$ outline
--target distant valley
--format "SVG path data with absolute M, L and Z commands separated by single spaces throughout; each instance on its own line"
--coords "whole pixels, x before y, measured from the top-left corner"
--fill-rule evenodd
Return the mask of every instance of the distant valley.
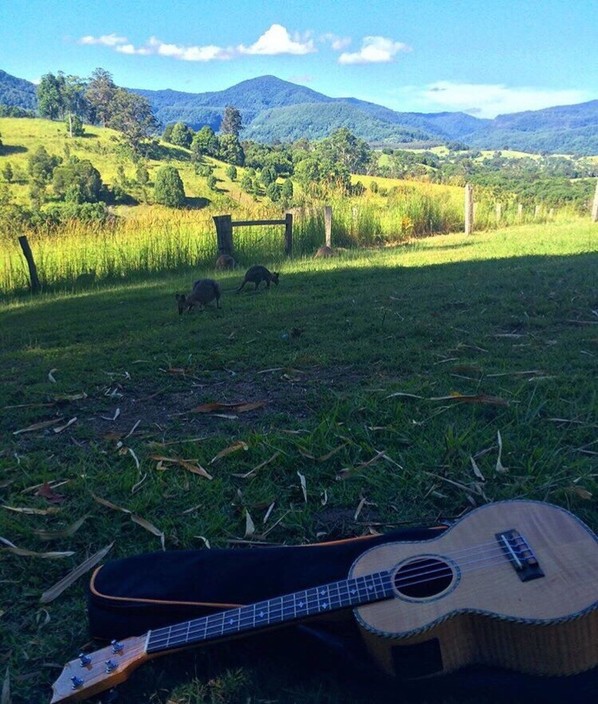
M 598 155 L 598 100 L 574 105 L 552 107 L 541 110 L 500 115 L 493 119 L 480 119 L 461 112 L 420 113 L 397 111 L 352 97 L 332 98 L 306 87 L 270 75 L 244 81 L 222 91 L 199 93 L 189 93 L 171 90 L 128 89 L 146 97 L 161 124 L 183 121 L 195 130 L 207 124 L 217 131 L 226 106 L 231 105 L 239 110 L 243 119 L 242 139 L 268 143 L 276 141 L 288 142 L 304 138 L 312 140 L 322 139 L 340 127 L 346 127 L 356 136 L 376 146 L 429 146 L 454 142 L 460 142 L 476 148 L 497 150 L 512 149 L 531 152 L 566 153 L 581 155 Z M 34 110 L 36 105 L 35 85 L 0 70 L 0 104 Z

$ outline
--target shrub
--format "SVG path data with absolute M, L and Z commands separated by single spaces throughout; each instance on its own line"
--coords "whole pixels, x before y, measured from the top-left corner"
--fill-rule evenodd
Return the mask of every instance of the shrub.
M 154 191 L 154 198 L 156 203 L 172 207 L 182 207 L 186 199 L 183 182 L 177 169 L 172 166 L 164 166 L 158 169 L 156 175 Z

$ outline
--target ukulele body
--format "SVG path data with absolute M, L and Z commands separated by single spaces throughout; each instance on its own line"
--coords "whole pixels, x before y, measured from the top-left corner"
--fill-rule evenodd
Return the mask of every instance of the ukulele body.
M 486 505 L 470 513 L 433 541 L 385 544 L 370 549 L 355 561 L 349 576 L 356 577 L 385 569 L 391 573 L 395 598 L 355 607 L 354 612 L 369 651 L 385 672 L 408 680 L 445 673 L 473 664 L 497 666 L 535 675 L 570 675 L 594 668 L 598 662 L 598 543 L 595 535 L 571 513 L 552 505 L 527 501 L 511 501 Z

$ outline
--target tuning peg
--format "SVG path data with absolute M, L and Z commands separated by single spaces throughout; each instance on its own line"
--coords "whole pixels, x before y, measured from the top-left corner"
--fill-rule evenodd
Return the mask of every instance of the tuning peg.
M 117 667 L 117 663 L 110 659 L 105 661 L 105 671 L 106 673 L 110 673 L 114 671 Z
M 77 656 L 80 660 L 81 667 L 83 667 L 87 665 L 91 662 L 91 657 L 85 653 L 81 653 Z
M 112 640 L 111 642 L 112 648 L 113 653 L 120 653 L 123 651 L 124 647 L 121 643 L 116 640 Z
M 83 680 L 76 676 L 72 676 L 71 679 L 72 685 L 72 689 L 74 690 L 82 686 L 83 684 Z

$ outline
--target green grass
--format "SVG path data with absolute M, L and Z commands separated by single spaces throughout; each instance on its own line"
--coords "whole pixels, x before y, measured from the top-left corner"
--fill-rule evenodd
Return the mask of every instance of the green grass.
M 173 293 L 189 289 L 195 273 L 155 273 L 150 277 L 82 290 L 6 299 L 0 308 L 0 435 L 0 536 L 31 552 L 74 551 L 70 558 L 44 559 L 2 551 L 0 558 L 0 663 L 2 674 L 9 668 L 13 703 L 46 702 L 58 669 L 86 643 L 85 575 L 50 604 L 40 604 L 40 595 L 96 551 L 114 541 L 110 559 L 160 549 L 160 539 L 124 514 L 96 502 L 95 495 L 135 513 L 164 533 L 166 549 L 230 547 L 240 541 L 297 544 L 388 530 L 406 523 L 435 522 L 491 500 L 529 498 L 553 502 L 574 511 L 594 529 L 598 528 L 596 459 L 598 322 L 596 226 L 583 221 L 509 229 L 469 236 L 449 235 L 414 241 L 397 248 L 345 252 L 330 260 L 296 259 L 278 262 L 280 285 L 267 292 L 233 294 L 243 272 L 215 273 L 223 288 L 221 307 L 178 317 Z M 368 692 L 314 667 L 308 680 L 275 648 L 258 657 L 250 644 L 177 655 L 143 667 L 122 688 L 122 701 L 191 704 L 226 701 L 345 702 L 387 701 L 388 693 Z M 266 402 L 258 410 L 211 415 L 192 412 L 200 403 Z M 175 464 L 160 467 L 155 455 L 198 461 L 214 477 L 209 481 Z M 62 531 L 86 515 L 85 524 L 71 536 L 42 541 L 37 530 Z M 46 481 L 63 497 L 56 505 L 36 491 Z M 5 507 L 59 510 L 43 515 L 11 511 Z M 239 440 L 248 447 L 214 459 Z M 256 532 L 247 536 L 247 514 Z M 25 431 L 36 423 L 52 423 L 43 428 Z

